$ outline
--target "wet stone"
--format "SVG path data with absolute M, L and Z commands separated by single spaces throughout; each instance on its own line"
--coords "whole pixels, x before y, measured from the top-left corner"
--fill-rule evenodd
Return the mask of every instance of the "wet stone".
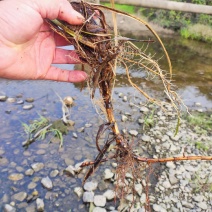
M 24 105 L 22 108 L 25 110 L 29 110 L 33 108 L 35 106 L 32 104 L 26 104 L 28 105 Z
M 25 177 L 24 176 L 23 174 L 18 174 L 20 173 L 17 174 L 16 173 L 9 175 L 9 177 L 8 178 L 13 181 L 16 181 L 21 180 Z
M 86 191 L 85 193 L 84 191 L 83 198 L 83 202 L 93 202 L 94 200 L 94 193 L 90 191 Z
M 8 158 L 0 158 L 0 166 L 3 166 L 8 164 L 10 162 L 6 159 Z
M 34 102 L 34 98 L 26 98 L 25 101 L 29 103 L 30 103 Z
M 31 165 L 32 169 L 36 172 L 37 172 L 44 168 L 44 164 L 42 163 L 35 163 Z
M 83 188 L 81 187 L 78 187 L 74 188 L 74 193 L 79 197 L 81 197 L 83 194 Z
M 7 97 L 7 102 L 12 103 L 16 102 L 16 98 L 10 97 L 8 99 Z
M 84 189 L 87 191 L 92 191 L 96 189 L 98 185 L 98 183 L 96 182 L 86 182 L 84 185 Z
M 14 195 L 13 196 L 14 199 L 20 201 L 21 202 L 25 200 L 27 196 L 27 193 L 25 192 L 20 192 Z
M 32 182 L 28 185 L 28 189 L 33 189 L 38 185 L 36 183 Z
M 43 199 L 37 198 L 36 201 L 36 207 L 38 212 L 40 212 L 44 211 L 44 203 Z
M 3 212 L 16 212 L 16 209 L 12 206 L 8 204 L 5 204 L 4 207 Z
M 25 102 L 22 100 L 18 100 L 17 99 L 16 104 L 23 104 Z
M 35 153 L 39 155 L 43 155 L 47 152 L 43 149 L 40 149 Z
M 73 176 L 75 176 L 75 167 L 71 165 L 70 165 L 63 171 L 67 174 Z
M 73 133 L 73 137 L 75 138 L 79 138 L 78 137 L 76 133 Z
M 25 175 L 29 176 L 33 175 L 34 171 L 33 169 L 29 169 L 25 171 Z
M 50 177 L 56 177 L 59 173 L 59 171 L 58 170 L 54 170 L 50 172 Z
M 2 102 L 7 100 L 7 96 L 5 95 L 1 95 L 0 97 L 0 101 L 2 101 Z
M 53 186 L 51 179 L 47 176 L 48 177 L 42 178 L 41 183 L 46 189 L 50 190 L 54 187 Z
M 106 197 L 102 195 L 95 195 L 94 198 L 94 203 L 95 205 L 100 207 L 104 207 L 106 203 Z

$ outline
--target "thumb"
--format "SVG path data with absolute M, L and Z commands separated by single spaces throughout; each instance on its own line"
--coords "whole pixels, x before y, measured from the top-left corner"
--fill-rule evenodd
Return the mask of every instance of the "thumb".
M 73 8 L 70 3 L 66 0 L 44 0 L 46 1 L 41 0 L 37 0 L 36 2 L 38 6 L 39 13 L 40 13 L 43 19 L 46 18 L 53 20 L 51 19 L 55 19 L 57 18 L 66 21 L 71 24 L 75 25 L 82 24 L 84 21 L 85 20 L 83 16 L 75 10 Z

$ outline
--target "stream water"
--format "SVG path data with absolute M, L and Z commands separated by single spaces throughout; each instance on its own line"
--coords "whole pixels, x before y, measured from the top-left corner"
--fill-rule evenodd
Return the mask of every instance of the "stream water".
M 29 97 L 34 98 L 33 107 L 31 110 L 23 110 L 23 104 L 11 103 L 7 101 L 0 103 L 0 206 L 13 201 L 19 212 L 24 210 L 29 207 L 29 211 L 34 211 L 35 203 L 26 203 L 26 200 L 20 201 L 15 199 L 14 194 L 21 192 L 25 192 L 30 195 L 35 189 L 39 192 L 39 197 L 45 200 L 46 211 L 67 211 L 71 209 L 74 211 L 86 211 L 88 206 L 84 205 L 81 200 L 72 192 L 74 187 L 81 186 L 81 182 L 83 175 L 76 178 L 71 178 L 63 174 L 63 171 L 68 165 L 77 163 L 85 159 L 93 159 L 97 152 L 95 147 L 94 140 L 99 125 L 103 123 L 100 117 L 96 113 L 95 109 L 91 103 L 88 91 L 84 90 L 80 93 L 80 86 L 68 83 L 49 82 L 41 81 L 13 81 L 0 79 L 0 94 L 16 98 L 16 100 L 24 100 Z M 167 37 L 163 39 L 172 60 L 175 83 L 179 87 L 179 92 L 186 104 L 190 107 L 195 108 L 195 103 L 200 103 L 203 110 L 212 110 L 212 50 L 211 45 L 193 41 L 189 41 L 176 37 Z M 26 150 L 22 147 L 22 143 L 26 138 L 22 127 L 22 123 L 29 123 L 30 121 L 39 118 L 38 114 L 43 115 L 53 120 L 61 118 L 61 104 L 56 93 L 63 97 L 71 95 L 75 98 L 75 104 L 71 111 L 71 119 L 75 122 L 75 126 L 71 128 L 69 133 L 65 136 L 64 147 L 59 150 L 59 143 L 53 143 L 48 146 L 49 140 L 35 142 Z M 9 180 L 8 176 L 14 173 L 24 173 L 34 162 L 40 162 L 45 164 L 45 168 L 31 176 L 24 176 L 23 179 L 16 181 Z M 48 191 L 40 185 L 40 181 L 42 177 L 46 177 L 52 170 L 59 170 L 59 176 L 53 179 L 54 187 L 52 191 Z M 115 88 L 116 93 L 122 92 L 127 95 L 134 91 L 127 86 L 125 75 L 121 71 L 118 74 L 119 82 Z M 148 88 L 149 84 L 141 78 L 141 82 L 145 84 L 146 88 L 153 90 L 158 96 L 161 92 L 154 83 L 151 88 Z M 117 106 L 120 110 L 129 111 L 129 106 L 120 101 Z M 91 124 L 91 127 L 87 127 L 82 134 L 77 131 L 87 123 Z M 158 56 L 160 58 L 160 46 L 155 46 Z M 77 132 L 78 138 L 73 138 L 73 132 Z M 95 175 L 95 179 L 101 181 L 101 177 Z M 161 61 L 161 65 L 165 67 L 165 62 Z M 114 107 L 116 109 L 116 101 Z

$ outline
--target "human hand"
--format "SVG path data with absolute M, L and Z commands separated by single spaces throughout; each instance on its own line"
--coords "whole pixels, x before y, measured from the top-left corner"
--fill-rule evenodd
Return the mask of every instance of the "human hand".
M 80 62 L 77 54 L 73 51 L 56 48 L 58 46 L 63 46 L 68 45 L 68 41 L 52 31 L 49 26 L 44 20 L 46 18 L 51 19 L 55 19 L 57 18 L 68 22 L 75 25 L 82 24 L 84 19 L 81 15 L 73 9 L 67 0 L 37 0 L 33 1 L 29 0 L 7 0 L 3 1 L 0 1 L 0 78 L 16 79 L 20 79 L 24 80 L 29 79 L 33 80 L 37 79 L 76 82 L 84 81 L 87 77 L 86 73 L 82 71 L 70 71 L 51 66 L 52 63 L 59 64 L 75 64 Z

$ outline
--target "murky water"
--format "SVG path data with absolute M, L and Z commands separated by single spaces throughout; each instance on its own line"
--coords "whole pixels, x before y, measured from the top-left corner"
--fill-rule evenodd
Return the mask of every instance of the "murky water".
M 14 201 L 18 211 L 25 211 L 27 207 L 30 211 L 34 211 L 35 202 L 26 203 L 26 201 L 21 202 L 14 199 L 13 195 L 23 191 L 30 195 L 36 189 L 39 193 L 40 198 L 44 199 L 46 211 L 67 211 L 71 209 L 74 211 L 88 211 L 88 205 L 84 205 L 81 199 L 76 196 L 73 192 L 74 187 L 81 186 L 83 174 L 72 179 L 62 173 L 69 163 L 73 165 L 85 159 L 93 159 L 97 152 L 95 147 L 94 140 L 98 127 L 104 121 L 96 113 L 95 109 L 90 101 L 89 94 L 87 90 L 80 92 L 80 86 L 67 83 L 36 81 L 18 81 L 0 80 L 0 93 L 5 94 L 9 97 L 15 97 L 19 100 L 31 97 L 35 99 L 34 103 L 34 108 L 30 110 L 23 110 L 21 105 L 14 103 L 4 102 L 0 102 L 0 205 Z M 212 109 L 212 57 L 211 46 L 203 43 L 182 40 L 174 37 L 175 38 L 164 38 L 165 44 L 172 60 L 176 83 L 179 88 L 179 92 L 187 105 L 192 106 L 197 102 L 201 103 L 203 108 Z M 36 141 L 26 150 L 22 147 L 22 143 L 26 138 L 22 126 L 22 122 L 27 123 L 39 117 L 38 113 L 54 120 L 61 118 L 61 104 L 56 93 L 63 97 L 70 95 L 76 98 L 75 105 L 71 111 L 71 118 L 76 124 L 64 138 L 64 147 L 59 150 L 59 143 L 49 143 L 50 137 L 43 141 Z M 42 162 L 46 166 L 39 172 L 35 173 L 31 176 L 24 176 L 23 180 L 15 181 L 8 180 L 8 176 L 13 173 L 24 173 L 34 162 Z M 126 77 L 121 70 L 118 74 L 119 82 L 115 90 L 117 93 L 122 92 L 130 98 L 135 91 L 131 88 L 127 87 Z M 60 174 L 56 178 L 52 178 L 54 186 L 53 191 L 48 191 L 42 187 L 40 182 L 41 178 L 48 176 L 52 170 L 59 170 Z M 123 101 L 115 101 L 115 112 L 126 111 L 131 110 L 127 104 L 121 103 Z M 85 126 L 86 122 L 93 125 L 89 128 L 85 128 L 85 132 L 79 133 L 78 129 Z M 153 83 L 151 89 L 159 96 L 161 92 Z M 142 78 L 138 79 L 144 84 L 144 88 L 148 90 L 149 83 Z M 101 174 L 95 175 L 94 179 L 101 181 Z M 31 188 L 28 184 L 35 182 L 35 187 Z M 77 133 L 78 138 L 73 138 L 73 132 Z M 136 123 L 132 128 L 134 129 L 140 127 Z M 128 127 L 120 122 L 121 128 Z M 162 67 L 166 64 L 161 60 Z M 159 47 L 154 47 L 159 51 Z M 158 55 L 160 58 L 160 51 Z M 100 167 L 99 173 L 101 173 Z

